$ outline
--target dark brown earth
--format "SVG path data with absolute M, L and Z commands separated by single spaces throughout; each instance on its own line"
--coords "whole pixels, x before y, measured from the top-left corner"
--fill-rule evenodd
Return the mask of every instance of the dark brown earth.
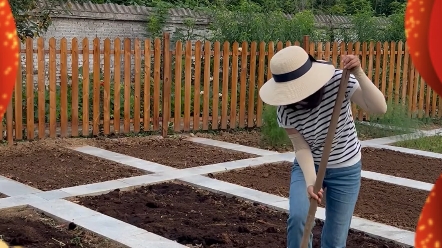
M 245 202 L 239 199 L 196 189 L 192 187 L 173 183 L 164 183 L 155 185 L 138 188 L 132 191 L 114 191 L 104 195 L 84 197 L 76 199 L 81 204 L 102 213 L 173 240 L 185 245 L 202 245 L 196 247 L 251 247 L 255 248 L 286 247 L 286 224 L 287 214 L 275 211 L 256 203 Z M 360 233 L 351 232 L 347 242 L 348 248 L 373 247 L 382 247 L 398 248 L 402 246 L 379 240 Z M 314 247 L 320 247 L 320 238 L 321 226 L 319 222 L 314 229 Z
M 27 208 L 12 208 L 10 209 L 3 209 L 0 213 L 0 237 L 11 246 L 22 246 L 26 248 L 57 248 L 61 247 L 108 248 L 123 248 L 124 246 L 111 242 L 78 227 L 73 224 L 60 224 L 47 216 L 34 210 Z
M 181 169 L 217 163 L 256 157 L 255 155 L 220 148 L 198 144 L 194 142 L 186 141 L 184 137 L 168 138 L 132 137 L 130 138 L 97 140 L 96 145 L 108 150 L 146 160 Z
M 355 211 L 356 216 L 408 230 L 415 231 L 416 225 L 422 208 L 428 194 L 428 192 L 410 188 L 362 178 L 362 184 L 358 200 Z M 217 179 L 266 192 L 286 197 L 289 195 L 290 173 L 291 163 L 277 163 L 264 165 L 262 166 L 227 172 L 213 175 Z
M 222 131 L 216 134 L 210 133 L 197 133 L 196 136 L 207 138 L 248 146 L 280 152 L 284 152 L 293 151 L 292 143 L 289 140 L 279 145 L 269 145 L 263 142 L 262 136 L 263 134 L 258 130 L 248 130 L 246 131 Z M 381 129 L 361 124 L 356 124 L 356 128 L 358 133 L 359 140 L 367 140 L 402 134 L 405 132 Z
M 362 148 L 362 166 L 363 170 L 371 171 L 390 175 L 400 177 L 421 181 L 429 183 L 434 183 L 442 172 L 442 159 L 431 158 L 384 149 L 368 148 Z
M 86 184 L 94 183 L 146 174 L 138 169 L 88 155 L 55 145 L 50 145 L 33 141 L 32 143 L 24 143 L 15 147 L 0 148 L 0 174 L 4 176 L 39 189 L 45 191 Z

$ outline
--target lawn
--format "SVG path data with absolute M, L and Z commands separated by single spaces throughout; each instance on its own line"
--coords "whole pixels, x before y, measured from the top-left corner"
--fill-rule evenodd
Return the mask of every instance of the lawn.
M 392 145 L 407 148 L 420 150 L 438 153 L 442 153 L 442 134 L 438 134 L 440 135 L 426 137 L 422 137 L 417 139 L 401 141 L 395 143 Z

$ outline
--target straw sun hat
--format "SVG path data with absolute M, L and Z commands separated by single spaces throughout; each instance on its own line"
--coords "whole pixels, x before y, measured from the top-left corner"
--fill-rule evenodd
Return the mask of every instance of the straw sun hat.
M 306 53 L 304 49 L 298 46 L 290 46 L 281 50 L 274 55 L 270 62 L 270 67 L 273 77 L 262 86 L 259 92 L 262 101 L 270 105 L 278 106 L 281 105 L 287 105 L 301 101 L 314 93 L 320 89 L 331 79 L 334 74 L 335 68 L 331 63 L 323 61 L 318 61 Z

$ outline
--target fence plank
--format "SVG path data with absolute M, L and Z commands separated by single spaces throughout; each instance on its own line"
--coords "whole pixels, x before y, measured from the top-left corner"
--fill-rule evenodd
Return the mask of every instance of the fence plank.
M 238 65 L 239 61 L 238 57 L 239 47 L 238 41 L 233 43 L 232 52 L 232 69 L 231 90 L 231 94 L 230 99 L 231 97 L 230 110 L 231 108 L 230 117 L 230 123 L 229 127 L 232 129 L 236 128 L 236 124 L 237 124 L 236 120 L 237 114 L 237 108 L 238 101 L 237 96 L 238 88 L 237 90 L 238 82 Z
M 387 84 L 386 80 L 387 80 L 388 59 L 388 42 L 384 42 L 382 47 L 383 51 L 383 55 L 382 70 L 382 77 L 381 86 L 381 90 L 383 94 L 388 96 L 387 93 L 386 88 Z
M 271 41 L 268 43 L 268 47 L 267 62 L 267 81 L 271 79 L 272 77 L 272 75 L 270 67 L 270 62 L 272 58 L 274 55 L 274 45 L 273 41 Z M 306 44 L 305 42 L 304 44 Z
M 181 84 L 182 76 L 182 66 L 183 68 L 182 59 L 182 43 L 179 39 L 176 43 L 175 54 L 175 81 L 174 88 L 175 86 L 174 107 L 174 131 L 181 131 L 181 111 L 182 113 L 181 104 L 181 92 L 182 88 Z M 210 93 L 205 91 L 205 95 Z M 208 63 L 209 65 L 210 67 L 210 63 Z
M 185 84 L 184 88 L 185 93 L 184 106 L 184 131 L 189 131 L 190 129 L 190 124 L 191 102 L 191 76 L 192 54 L 192 46 L 191 41 L 186 41 L 185 56 Z
M 330 52 L 331 46 L 330 42 L 326 42 L 325 47 L 324 60 L 329 61 L 330 61 Z
M 426 92 L 425 97 L 426 101 L 425 103 L 425 107 L 423 106 L 425 113 L 425 117 L 429 117 L 430 115 L 430 111 L 432 110 L 431 105 L 431 88 L 427 86 L 422 77 L 422 81 L 421 88 L 426 88 Z
M 248 116 L 247 122 L 247 126 L 251 128 L 255 125 L 254 120 L 255 115 L 255 111 L 254 109 L 256 100 L 255 96 L 256 66 L 256 56 L 257 44 L 254 40 L 251 44 L 250 57 L 250 71 L 249 75 L 250 79 L 249 84 L 248 105 L 247 118 Z
M 6 127 L 8 144 L 11 145 L 14 143 L 13 136 L 13 113 L 12 102 L 12 98 L 11 98 L 7 108 L 6 115 Z M 0 136 L 4 137 L 3 136 L 3 131 L 1 131 L 0 134 Z M 3 126 L 2 122 L 1 124 L 0 122 L 0 126 Z
M 140 40 L 135 38 L 134 45 L 135 54 L 134 59 L 134 78 L 134 111 L 133 118 L 134 132 L 139 132 L 140 130 L 140 121 L 141 115 L 140 116 L 141 105 L 140 107 L 141 101 L 140 97 L 141 91 L 141 47 Z
M 78 46 L 78 39 L 73 37 L 71 45 L 72 60 L 71 64 L 72 70 L 71 75 L 72 73 L 71 92 L 71 99 L 72 103 L 71 108 L 72 108 L 71 117 L 71 135 L 76 138 L 79 134 L 79 113 L 78 109 L 79 105 L 79 76 L 78 72 L 79 68 L 78 61 L 79 63 Z
M 156 38 L 154 42 L 154 86 L 153 107 L 153 128 L 154 132 L 159 130 L 160 116 L 160 107 L 161 101 L 160 103 L 161 75 L 160 76 L 161 68 L 161 39 L 157 38 Z
M 14 106 L 15 114 L 15 137 L 18 141 L 23 139 L 23 118 L 22 114 L 23 109 L 22 104 L 22 95 L 23 88 L 22 90 L 23 85 L 22 78 L 22 65 L 23 64 L 19 63 L 17 72 L 17 76 L 14 93 L 15 94 L 14 99 L 15 97 L 15 108 Z
M 27 115 L 27 140 L 34 140 L 34 88 L 33 75 L 34 71 L 33 62 L 33 39 L 29 37 L 26 40 L 26 78 L 27 86 L 26 95 L 27 95 L 26 99 L 27 109 L 26 107 Z
M 278 41 L 277 44 L 277 52 L 283 49 L 283 45 L 282 41 Z
M 110 97 L 111 90 L 110 86 L 111 70 L 110 65 L 111 61 L 111 57 L 110 53 L 112 48 L 111 47 L 111 42 L 109 38 L 106 38 L 104 42 L 104 76 L 103 81 L 104 79 L 103 102 L 103 131 L 104 135 L 109 135 L 110 133 L 110 105 L 111 95 Z
M 128 133 L 132 130 L 130 130 L 131 110 L 131 39 L 127 38 L 125 39 L 124 40 L 124 96 L 123 100 L 124 104 L 124 125 L 123 127 L 124 133 Z M 159 111 L 159 108 L 156 110 Z
M 394 91 L 395 97 L 395 104 L 398 105 L 400 101 L 400 89 L 401 75 L 402 75 L 401 71 L 402 59 L 402 55 L 396 57 L 396 74 Z M 399 41 L 397 45 L 397 51 L 403 53 L 403 42 L 401 41 Z
M 200 128 L 200 105 L 201 99 L 200 101 L 201 95 L 200 96 L 201 80 L 201 41 L 198 40 L 195 44 L 195 61 L 194 88 L 194 100 L 193 121 L 193 130 L 199 130 Z
M 401 93 L 402 104 L 405 105 L 407 101 L 406 97 L 407 87 L 408 82 L 409 66 L 410 68 L 409 59 L 409 52 L 407 44 L 404 45 L 405 49 L 404 60 L 404 64 L 402 74 L 403 78 L 402 79 L 402 95 Z
M 100 112 L 100 99 L 101 83 L 100 76 L 101 78 L 100 63 L 101 63 L 100 58 L 100 39 L 96 37 L 93 41 L 93 128 L 92 132 L 94 136 L 99 134 Z
M 389 48 L 390 53 L 389 55 L 390 57 L 389 64 L 388 87 L 387 85 L 388 91 L 388 102 L 392 103 L 393 102 L 394 78 L 395 57 L 396 47 L 396 43 L 392 41 L 390 44 L 390 50 Z
M 322 42 L 318 42 L 317 47 L 317 54 L 316 58 L 319 60 L 323 60 L 323 46 Z
M 143 130 L 146 131 L 150 130 L 150 124 L 151 116 L 150 118 L 151 102 L 151 93 L 150 89 L 151 81 L 151 41 L 150 39 L 146 39 L 144 43 L 144 94 L 143 98 L 144 102 L 143 112 Z
M 266 47 L 265 46 L 265 42 L 260 42 L 259 48 L 258 69 L 258 85 L 257 89 L 258 93 L 257 96 L 257 106 L 256 123 L 257 127 L 261 127 L 263 123 L 262 121 L 263 103 L 260 97 L 259 96 L 259 91 L 262 86 L 264 83 L 265 62 L 265 51 Z
M 220 63 L 220 42 L 216 41 L 214 45 L 214 56 L 213 61 L 214 59 L 213 65 L 214 63 L 213 70 L 213 92 L 212 111 L 212 129 L 218 129 L 219 107 L 219 77 L 220 71 L 219 73 Z
M 222 100 L 221 121 L 221 129 L 227 129 L 227 122 L 228 106 L 229 84 L 229 54 L 230 46 L 229 42 L 226 41 L 223 46 L 223 72 L 222 93 Z
M 437 95 L 435 91 L 433 91 L 429 86 L 428 89 L 429 87 L 432 93 L 432 102 L 431 113 L 431 117 L 434 118 L 437 116 Z
M 412 117 L 413 107 L 413 92 L 415 75 L 415 71 L 412 60 L 410 66 L 410 68 L 411 68 L 409 77 L 408 94 L 408 100 L 409 104 L 408 108 L 409 112 L 409 117 Z
M 413 98 L 413 106 L 412 110 L 414 113 L 415 114 L 420 114 L 415 112 L 420 112 L 418 108 L 418 95 L 420 80 L 420 74 L 416 68 L 415 69 L 415 76 L 413 86 L 413 94 L 412 92 Z
M 343 55 L 346 55 L 347 54 L 347 50 L 345 46 L 346 45 L 345 42 L 341 42 L 340 44 L 340 48 L 339 51 L 340 49 L 339 60 L 339 65 L 340 63 L 339 68 L 342 69 L 343 69 L 343 58 L 342 60 Z
M 49 62 L 50 66 L 49 71 L 49 79 L 50 101 L 50 118 L 49 122 L 50 126 L 49 135 L 52 139 L 56 137 L 56 109 L 57 104 L 56 97 L 56 56 L 55 52 L 56 46 L 56 42 L 55 38 L 50 38 L 49 43 Z M 83 106 L 87 106 L 89 105 L 85 105 Z
M 316 57 L 315 52 L 315 42 L 310 42 L 308 53 L 313 57 Z
M 332 53 L 332 62 L 335 67 L 337 67 L 338 50 L 338 44 L 335 40 L 335 42 L 333 42 Z
M 67 96 L 68 98 L 67 79 L 68 81 L 67 74 L 67 42 L 66 38 L 62 38 L 60 44 L 61 55 L 60 58 L 60 80 L 61 78 L 60 85 L 60 90 L 61 88 L 60 97 L 61 106 L 60 111 L 61 129 L 60 136 L 63 137 L 67 137 L 68 119 L 68 103 Z
M 40 36 L 37 40 L 37 55 L 38 81 L 37 85 L 38 91 L 38 102 L 37 106 L 38 110 L 38 136 L 40 140 L 46 137 L 45 131 L 46 131 L 45 121 L 46 115 L 45 87 L 45 74 L 46 70 L 45 65 L 44 42 L 44 39 Z
M 82 129 L 83 136 L 85 136 L 89 135 L 89 85 L 90 81 L 89 64 L 89 42 L 87 38 L 84 38 L 82 42 L 83 58 L 83 81 L 82 79 L 83 87 L 83 92 L 82 99 L 83 97 L 82 105 L 82 115 L 83 125 Z
M 203 118 L 202 129 L 204 130 L 208 130 L 209 113 L 210 105 L 210 74 L 210 68 L 211 62 L 210 64 L 211 56 L 211 44 L 209 41 L 205 41 L 204 48 L 204 82 L 203 109 Z
M 381 42 L 377 42 L 376 45 L 376 59 L 375 66 L 376 64 L 375 72 L 375 76 L 374 81 L 375 85 L 380 89 L 380 81 L 381 63 L 381 50 L 382 52 L 381 46 Z
M 162 120 L 162 136 L 165 137 L 167 136 L 168 132 L 170 113 L 171 87 L 172 83 L 171 76 L 171 65 L 170 40 L 170 33 L 164 33 L 163 36 L 163 88 L 162 95 L 163 99 Z
M 120 108 L 121 110 L 120 102 L 121 104 L 121 41 L 118 37 L 114 41 L 114 115 L 113 117 L 114 121 L 113 123 L 114 127 L 114 131 L 116 134 L 120 133 L 120 119 L 121 113 Z
M 245 127 L 246 103 L 247 83 L 248 65 L 248 60 L 247 56 L 248 52 L 248 43 L 243 41 L 242 45 L 241 58 L 241 68 L 240 89 L 239 116 L 239 125 L 240 129 Z M 282 41 L 281 43 L 281 48 L 282 46 Z

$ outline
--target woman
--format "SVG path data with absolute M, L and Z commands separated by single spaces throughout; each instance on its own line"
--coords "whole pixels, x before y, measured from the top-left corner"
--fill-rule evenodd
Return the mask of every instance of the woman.
M 310 56 L 299 46 L 291 46 L 281 50 L 271 59 L 270 66 L 273 77 L 262 86 L 259 93 L 262 101 L 270 105 L 278 106 L 277 111 L 277 119 L 280 126 L 284 128 L 292 142 L 296 157 L 291 173 L 291 180 L 289 196 L 289 212 L 287 242 L 289 248 L 299 248 L 309 207 L 309 197 L 315 198 L 319 204 L 323 197 L 323 189 L 326 189 L 325 201 L 326 207 L 326 220 L 322 231 L 321 248 L 338 248 L 345 247 L 350 224 L 360 187 L 361 169 L 361 145 L 358 139 L 351 111 L 351 101 L 367 112 L 382 114 L 386 112 L 387 108 L 384 96 L 381 92 L 367 77 L 361 67 L 358 56 L 350 55 L 342 56 L 344 68 L 349 69 L 352 74 L 348 83 L 326 171 L 323 187 L 317 194 L 313 190 L 317 172 L 337 95 L 342 74 L 342 70 L 336 69 L 331 63 L 316 60 Z M 310 247 L 312 246 L 310 237 Z

